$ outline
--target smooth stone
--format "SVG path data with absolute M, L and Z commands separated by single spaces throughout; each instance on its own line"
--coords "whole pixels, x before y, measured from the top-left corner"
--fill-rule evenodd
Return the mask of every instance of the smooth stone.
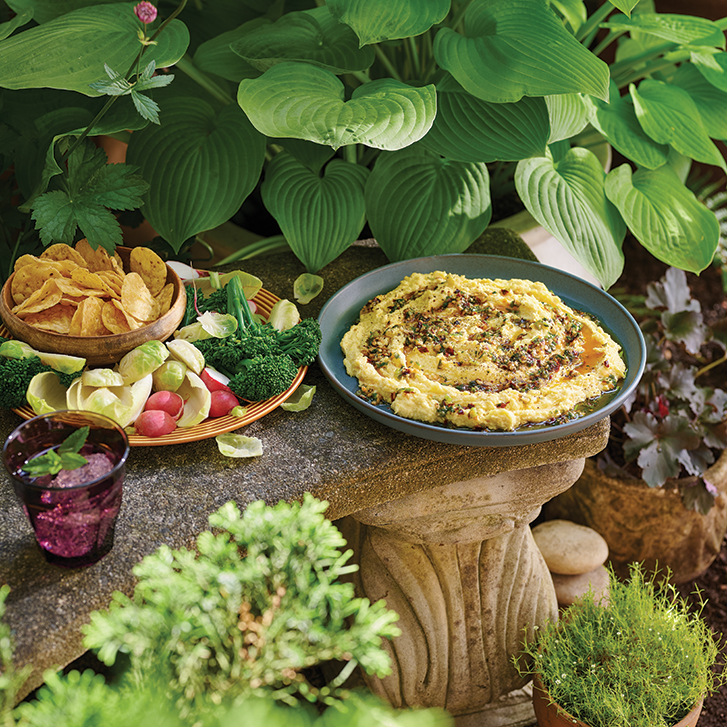
M 576 575 L 566 575 L 552 574 L 552 578 L 558 603 L 560 607 L 569 606 L 576 600 L 588 592 L 591 587 L 597 603 L 603 598 L 606 606 L 608 596 L 609 576 L 607 569 L 602 565 L 588 573 Z
M 577 575 L 587 573 L 604 564 L 609 554 L 607 542 L 600 534 L 591 528 L 565 520 L 550 520 L 539 524 L 532 529 L 533 536 L 551 573 L 566 575 Z

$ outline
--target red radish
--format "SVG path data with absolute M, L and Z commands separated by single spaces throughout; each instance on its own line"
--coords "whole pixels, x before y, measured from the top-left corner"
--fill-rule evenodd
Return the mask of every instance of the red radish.
M 210 392 L 224 390 L 232 393 L 228 386 L 229 378 L 217 370 L 210 366 L 206 366 L 200 374 L 200 378 Z
M 155 437 L 166 435 L 172 433 L 176 428 L 176 422 L 166 411 L 158 410 L 148 410 L 141 413 L 134 423 L 134 427 L 137 433 L 142 436 Z
M 184 409 L 184 400 L 180 395 L 174 392 L 166 391 L 157 391 L 148 398 L 144 408 L 145 411 L 154 410 L 160 410 L 165 412 L 171 416 L 175 421 L 180 417 Z
M 220 389 L 211 392 L 211 403 L 209 413 L 209 417 L 213 418 L 227 415 L 234 407 L 240 405 L 237 397 L 228 389 Z

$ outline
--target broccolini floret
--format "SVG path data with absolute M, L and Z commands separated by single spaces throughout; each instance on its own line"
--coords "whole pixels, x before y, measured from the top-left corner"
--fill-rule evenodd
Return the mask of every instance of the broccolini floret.
M 283 352 L 290 356 L 293 361 L 299 366 L 308 366 L 313 363 L 318 353 L 322 337 L 322 333 L 318 321 L 312 317 L 302 320 L 294 326 L 277 334 L 277 338 Z
M 36 374 L 52 370 L 60 379 L 63 386 L 67 388 L 70 384 L 81 372 L 70 374 L 61 373 L 42 363 L 40 359 L 36 356 L 16 359 L 0 356 L 0 407 L 14 409 L 27 405 L 26 392 L 31 380 Z
M 281 394 L 291 386 L 298 372 L 298 368 L 289 356 L 283 354 L 276 356 L 267 356 L 244 360 L 238 363 L 238 372 L 230 379 L 228 386 L 238 397 L 250 401 L 262 401 Z
M 236 335 L 220 338 L 212 338 L 195 341 L 193 343 L 203 355 L 207 364 L 230 377 L 236 373 L 238 364 L 243 360 L 266 356 L 283 355 L 275 336 L 260 332 L 259 335 L 240 336 Z M 274 333 L 275 329 L 269 328 Z

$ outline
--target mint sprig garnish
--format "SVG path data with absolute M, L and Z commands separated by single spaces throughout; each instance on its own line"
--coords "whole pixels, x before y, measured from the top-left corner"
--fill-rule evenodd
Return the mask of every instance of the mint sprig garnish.
M 87 459 L 78 453 L 86 441 L 90 430 L 90 426 L 84 426 L 71 434 L 55 449 L 32 459 L 25 464 L 23 470 L 28 476 L 35 477 L 58 474 L 62 470 L 71 470 L 79 468 L 88 463 Z

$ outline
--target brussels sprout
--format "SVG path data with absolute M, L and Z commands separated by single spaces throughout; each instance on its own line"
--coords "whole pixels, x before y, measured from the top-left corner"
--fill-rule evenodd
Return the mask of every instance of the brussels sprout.
M 100 368 L 96 369 L 90 369 L 86 371 L 81 375 L 82 385 L 99 388 L 100 387 L 116 387 L 125 385 L 124 379 L 120 373 L 109 368 Z
M 140 345 L 125 355 L 118 364 L 118 369 L 123 377 L 126 384 L 131 384 L 150 374 L 163 363 L 169 356 L 169 351 L 163 343 L 157 340 L 150 340 Z
M 205 360 L 203 354 L 190 342 L 186 340 L 178 339 L 167 342 L 167 348 L 173 359 L 184 362 L 190 370 L 196 374 L 200 374 L 205 366 Z
M 268 321 L 277 331 L 283 331 L 293 327 L 300 321 L 300 315 L 298 310 L 294 303 L 286 299 L 282 299 L 277 301 L 273 306 L 268 317 Z
M 175 392 L 184 380 L 187 369 L 187 365 L 183 362 L 179 360 L 167 360 L 152 373 L 153 387 L 154 391 L 166 391 Z
M 66 399 L 66 388 L 61 384 L 58 376 L 49 370 L 35 375 L 29 383 L 26 395 L 28 402 L 36 415 L 40 415 L 67 408 Z
M 184 381 L 177 391 L 185 401 L 184 411 L 177 423 L 177 427 L 188 427 L 196 425 L 205 419 L 209 413 L 211 402 L 211 394 L 199 376 L 188 369 Z
M 24 342 L 16 340 L 4 341 L 0 346 L 0 355 L 8 358 L 17 359 L 28 358 L 34 356 L 38 356 L 43 364 L 63 373 L 74 373 L 82 370 L 86 364 L 85 358 L 62 354 L 42 352 L 33 348 L 28 344 Z

